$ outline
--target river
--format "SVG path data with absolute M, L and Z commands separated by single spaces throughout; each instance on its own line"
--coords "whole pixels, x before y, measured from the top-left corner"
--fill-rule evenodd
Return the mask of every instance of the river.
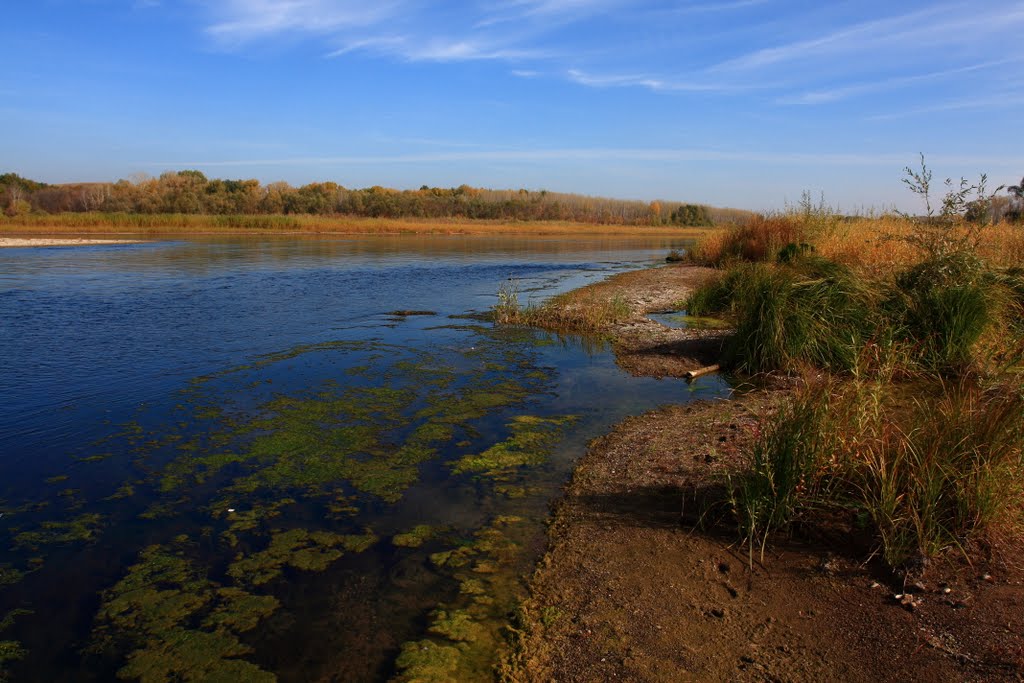
M 61 681 L 150 680 L 386 681 L 394 677 L 487 680 L 527 573 L 544 548 L 544 518 L 587 442 L 626 416 L 668 403 L 725 395 L 729 388 L 716 376 L 693 382 L 636 378 L 622 372 L 601 340 L 493 325 L 486 317 L 500 286 L 513 284 L 524 304 L 623 270 L 656 265 L 668 250 L 686 245 L 674 240 L 388 236 L 340 238 L 188 238 L 127 245 L 0 249 L 0 679 Z

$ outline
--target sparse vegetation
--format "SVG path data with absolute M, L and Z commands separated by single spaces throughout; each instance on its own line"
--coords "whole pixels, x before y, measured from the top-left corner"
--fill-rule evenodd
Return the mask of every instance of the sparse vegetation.
M 726 268 L 692 295 L 684 305 L 691 313 L 722 315 L 733 320 L 737 332 L 725 348 L 724 361 L 741 372 L 785 373 L 799 377 L 804 387 L 765 424 L 750 453 L 750 470 L 733 478 L 734 510 L 751 547 L 765 543 L 770 533 L 827 510 L 829 519 L 844 514 L 869 526 L 887 563 L 902 568 L 954 548 L 964 549 L 1013 519 L 1019 508 L 1019 473 L 1024 445 L 1024 388 L 1016 371 L 1022 357 L 1021 290 L 1013 260 L 1020 250 L 1016 231 L 991 226 L 993 194 L 987 194 L 984 175 L 975 183 L 946 181 L 946 193 L 939 201 L 931 197 L 931 175 L 923 163 L 920 171 L 906 169 L 906 185 L 923 200 L 923 216 L 906 215 L 848 223 L 829 217 L 823 203 L 761 220 L 707 238 L 693 253 L 693 260 Z
M 604 292 L 592 289 L 574 290 L 554 297 L 542 304 L 519 304 L 517 291 L 510 284 L 499 288 L 497 305 L 492 308 L 493 317 L 498 323 L 529 325 L 551 330 L 567 332 L 592 332 L 602 330 L 608 326 L 628 319 L 630 312 L 628 304 L 619 296 L 605 296 Z

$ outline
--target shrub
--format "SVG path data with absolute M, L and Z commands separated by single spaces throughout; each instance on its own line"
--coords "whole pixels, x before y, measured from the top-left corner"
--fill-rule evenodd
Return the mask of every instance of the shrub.
M 774 260 L 779 250 L 788 244 L 806 242 L 801 222 L 789 216 L 757 216 L 744 225 L 733 226 L 723 233 L 715 233 L 698 242 L 690 252 L 691 260 L 702 265 L 717 267 L 737 261 L 760 262 Z
M 918 365 L 920 369 L 947 373 L 964 369 L 973 361 L 975 345 L 996 320 L 1006 294 L 998 279 L 969 251 L 956 251 L 927 259 L 898 274 L 884 312 L 897 336 L 914 345 L 918 350 Z

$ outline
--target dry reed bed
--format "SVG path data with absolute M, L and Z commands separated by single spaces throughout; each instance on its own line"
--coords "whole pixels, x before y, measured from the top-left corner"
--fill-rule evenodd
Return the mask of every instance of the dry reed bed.
M 179 214 L 124 214 L 69 213 L 65 214 L 0 217 L 0 232 L 9 235 L 40 235 L 134 233 L 189 234 L 226 233 L 262 234 L 269 233 L 494 235 L 557 236 L 561 235 L 697 238 L 708 229 L 676 226 L 638 226 L 550 221 L 504 221 L 461 219 L 397 219 L 302 215 L 274 215 L 230 216 Z

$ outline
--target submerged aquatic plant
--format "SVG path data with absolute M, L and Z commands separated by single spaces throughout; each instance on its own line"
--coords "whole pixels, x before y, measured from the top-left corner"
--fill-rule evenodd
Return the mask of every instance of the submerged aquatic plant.
M 460 596 L 432 611 L 426 638 L 405 643 L 396 662 L 399 672 L 395 679 L 396 683 L 410 683 L 424 681 L 494 681 L 494 667 L 507 644 L 503 631 L 507 613 L 513 608 L 523 589 L 521 577 L 525 570 L 522 546 L 529 528 L 521 517 L 501 516 L 476 533 L 470 542 L 454 549 L 435 553 L 430 558 L 437 567 L 449 571 L 460 586 Z
M 277 679 L 274 675 L 239 657 L 251 653 L 252 649 L 240 641 L 237 635 L 256 627 L 261 620 L 276 610 L 279 603 L 273 596 L 251 594 L 236 588 L 221 587 L 208 579 L 182 552 L 159 546 L 149 546 L 140 553 L 139 562 L 131 567 L 124 578 L 104 593 L 104 600 L 97 616 L 96 642 L 93 647 L 97 651 L 126 648 L 129 653 L 118 674 L 121 678 L 141 680 L 145 683 L 212 680 L 244 680 L 268 683 Z
M 568 416 L 545 418 L 533 416 L 517 416 L 507 425 L 511 432 L 509 438 L 492 446 L 479 454 L 466 456 L 453 463 L 452 468 L 455 473 L 475 473 L 495 479 L 506 480 L 521 467 L 540 464 L 546 460 L 551 448 L 561 439 L 563 427 L 575 421 L 576 416 Z

